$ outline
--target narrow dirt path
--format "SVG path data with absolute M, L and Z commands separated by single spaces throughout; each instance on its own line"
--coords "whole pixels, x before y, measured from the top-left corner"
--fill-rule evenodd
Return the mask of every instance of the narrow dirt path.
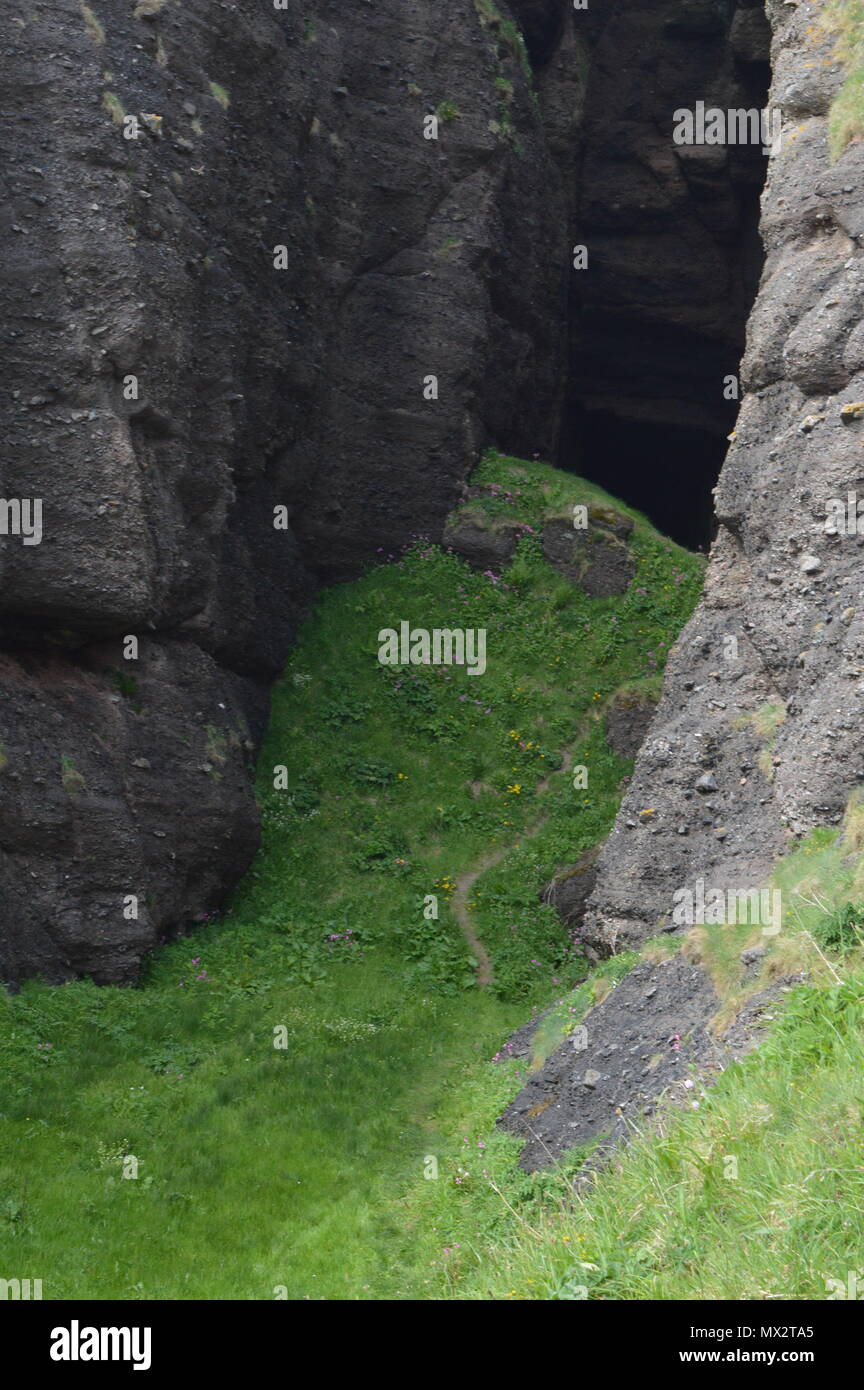
M 470 870 L 464 873 L 457 879 L 456 890 L 451 901 L 451 907 L 467 942 L 476 961 L 476 981 L 479 988 L 485 988 L 494 981 L 491 959 L 474 926 L 468 902 L 469 897 L 474 885 L 481 875 L 500 861 L 512 846 L 507 846 L 489 854 Z
M 549 812 L 545 812 L 512 842 L 488 853 L 477 863 L 458 877 L 451 905 L 455 917 L 477 963 L 476 972 L 476 981 L 479 988 L 485 988 L 493 982 L 494 976 L 491 958 L 474 925 L 469 904 L 470 895 L 478 879 L 503 859 L 509 852 L 540 832 L 549 819 Z M 571 745 L 563 750 L 561 767 L 543 777 L 535 786 L 535 795 L 540 795 L 550 786 L 550 776 L 569 771 L 572 763 L 572 749 L 584 738 L 586 720 L 584 720 Z

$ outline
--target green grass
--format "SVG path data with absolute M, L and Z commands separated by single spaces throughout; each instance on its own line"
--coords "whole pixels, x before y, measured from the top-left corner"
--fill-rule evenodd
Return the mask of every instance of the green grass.
M 30 983 L 15 997 L 0 996 L 0 1275 L 43 1279 L 44 1298 L 268 1299 L 284 1288 L 289 1298 L 368 1299 L 444 1297 L 457 1289 L 443 1247 L 463 1205 L 469 1231 L 485 1230 L 509 1210 L 485 1182 L 455 1183 L 464 1140 L 493 1149 L 507 1170 L 511 1204 L 522 1190 L 512 1141 L 489 1131 L 528 1063 L 491 1062 L 512 1029 L 559 999 L 537 1047 L 552 1046 L 592 1000 L 583 957 L 537 894 L 546 877 L 608 832 L 630 766 L 607 751 L 601 713 L 620 685 L 656 681 L 665 653 L 697 600 L 702 563 L 636 520 L 637 574 L 626 596 L 590 600 L 550 568 L 530 530 L 503 576 L 478 574 L 454 556 L 423 543 L 319 597 L 278 686 L 257 776 L 264 835 L 256 863 L 222 916 L 155 952 L 137 989 Z M 545 466 L 494 456 L 487 457 L 476 477 L 497 491 L 475 506 L 537 528 L 545 515 L 570 514 L 575 502 L 610 503 L 599 490 Z M 457 668 L 386 668 L 377 663 L 378 632 L 406 620 L 423 627 L 486 627 L 488 671 L 476 678 Z M 505 858 L 475 885 L 475 921 L 494 959 L 495 986 L 478 992 L 472 958 L 449 906 L 457 876 L 496 850 Z M 576 792 L 560 764 L 565 747 L 589 769 L 589 788 Z M 138 1158 L 138 1178 L 122 1178 L 125 1155 Z M 607 963 L 607 988 L 629 962 Z M 438 919 L 426 920 L 423 904 L 437 896 Z M 422 1177 L 432 1157 L 440 1166 L 437 1180 Z M 220 748 L 214 736 L 211 761 L 218 776 Z
M 835 55 L 847 68 L 845 80 L 832 104 L 829 116 L 829 150 L 832 161 L 837 159 L 849 143 L 864 136 L 864 0 L 829 0 L 820 18 L 823 26 L 837 38 Z
M 125 114 L 124 107 L 115 93 L 104 91 L 102 97 L 102 106 L 115 125 L 122 126 L 125 119 Z
M 407 1202 L 419 1238 L 434 1230 L 443 1241 L 435 1263 L 441 1297 L 504 1300 L 769 1300 L 838 1298 L 864 1276 L 864 853 L 862 795 L 855 793 L 840 829 L 816 829 L 779 862 L 770 882 L 784 894 L 783 930 L 770 940 L 746 927 L 701 930 L 700 950 L 723 1001 L 718 1016 L 728 1021 L 750 996 L 781 976 L 806 970 L 807 982 L 779 997 L 766 1042 L 742 1062 L 729 1067 L 710 1090 L 696 1077 L 678 1088 L 658 1127 L 639 1136 L 601 1173 L 590 1191 L 573 1192 L 570 1180 L 586 1155 L 576 1152 L 554 1170 L 527 1178 L 514 1167 L 518 1143 L 486 1128 L 507 1100 L 507 1073 L 526 1066 L 502 1057 L 498 1082 L 473 1098 L 467 1089 L 449 1116 L 446 1168 L 458 1199 L 443 1186 L 416 1181 Z M 550 1012 L 538 1029 L 529 1066 L 535 1069 L 596 1001 L 639 957 L 615 957 Z M 763 967 L 746 988 L 739 988 L 738 952 L 756 941 L 768 947 Z M 642 957 L 667 956 L 675 949 L 668 939 L 643 947 Z
M 277 688 L 257 780 L 264 835 L 256 864 L 222 916 L 153 954 L 138 989 L 30 985 L 0 1003 L 0 1276 L 42 1279 L 44 1298 L 194 1299 L 759 1300 L 826 1297 L 860 1271 L 864 1232 L 864 798 L 854 793 L 840 828 L 816 830 L 779 862 L 770 883 L 783 891 L 783 932 L 766 940 L 752 927 L 697 929 L 684 944 L 713 975 L 728 1019 L 752 993 L 791 971 L 807 970 L 808 982 L 787 996 L 765 1045 L 705 1090 L 698 1078 L 679 1088 L 656 1130 L 633 1140 L 586 1192 L 571 1185 L 589 1150 L 574 1151 L 553 1171 L 527 1176 L 517 1166 L 519 1143 L 494 1123 L 522 1083 L 638 961 L 675 950 L 668 938 L 587 971 L 578 947 L 537 899 L 543 881 L 608 831 L 629 768 L 606 748 L 601 715 L 613 698 L 656 691 L 663 657 L 696 600 L 702 566 L 633 514 L 637 576 L 623 597 L 590 601 L 547 566 L 536 538 L 545 518 L 611 505 L 601 490 L 542 465 L 489 455 L 473 478 L 488 490 L 464 509 L 489 527 L 520 520 L 524 534 L 513 563 L 501 576 L 473 572 L 456 557 L 422 543 L 320 597 Z M 455 668 L 384 668 L 377 663 L 378 631 L 406 619 L 416 626 L 487 627 L 487 673 L 473 678 Z M 472 918 L 493 958 L 494 986 L 482 992 L 450 905 L 457 878 L 492 853 L 503 856 L 474 885 Z M 507 1034 L 544 1009 L 529 1056 L 510 1057 Z M 738 953 L 756 940 L 769 948 L 755 978 L 741 985 Z M 589 770 L 588 788 L 577 790 L 560 762 L 565 749 Z M 769 742 L 783 709 L 765 705 L 750 721 Z M 137 1178 L 122 1177 L 128 1155 L 138 1159 Z M 213 776 L 224 750 L 212 731 Z M 438 898 L 438 919 L 423 916 L 430 895 Z
M 475 7 L 482 26 L 494 35 L 500 56 L 502 52 L 515 59 L 531 91 L 533 92 L 533 71 L 523 36 L 514 20 L 503 17 L 493 0 L 475 0 Z
M 470 1299 L 757 1300 L 827 1298 L 832 1278 L 846 1285 L 849 1272 L 862 1271 L 864 1171 L 864 978 L 860 976 L 827 989 L 804 988 L 797 992 L 762 1050 L 728 1069 L 709 1092 L 695 1082 L 661 1133 L 636 1139 L 584 1197 L 569 1194 L 566 1168 L 532 1178 L 513 1174 L 514 1141 L 497 1135 L 480 1154 L 472 1144 L 465 1187 L 483 1190 L 458 1208 L 439 1185 L 415 1183 L 413 1210 L 420 1231 L 436 1223 L 449 1253 L 438 1259 L 443 1296 Z M 497 1106 L 493 1099 L 485 1112 L 490 1119 Z
M 221 84 L 212 81 L 208 83 L 210 93 L 223 109 L 227 110 L 230 104 L 230 95 L 227 89 Z

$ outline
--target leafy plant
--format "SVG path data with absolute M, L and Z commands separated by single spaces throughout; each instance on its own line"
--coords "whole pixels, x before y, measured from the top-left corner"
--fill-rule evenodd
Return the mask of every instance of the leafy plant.
M 844 954 L 853 949 L 864 946 L 864 905 L 848 903 L 823 919 L 813 930 L 813 935 L 819 945 L 826 950 Z

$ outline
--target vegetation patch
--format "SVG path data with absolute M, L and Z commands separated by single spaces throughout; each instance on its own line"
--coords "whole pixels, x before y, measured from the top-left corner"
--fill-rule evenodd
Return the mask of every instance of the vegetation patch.
M 223 109 L 227 110 L 230 104 L 230 96 L 228 90 L 222 85 L 216 82 L 211 81 L 208 85 L 209 92 Z
M 864 0 L 829 0 L 820 18 L 822 25 L 836 37 L 835 56 L 847 67 L 846 77 L 832 104 L 829 116 L 829 148 L 832 160 L 836 160 L 849 143 L 864 137 Z
M 82 0 L 79 6 L 88 36 L 100 46 L 104 44 L 106 39 L 106 32 L 102 23 L 92 8 Z
M 46 1269 L 45 1298 L 275 1298 L 391 1299 L 460 1296 L 475 1236 L 508 1235 L 512 1207 L 530 1221 L 561 1189 L 562 1175 L 527 1179 L 514 1163 L 519 1147 L 493 1125 L 528 1073 L 630 964 L 624 957 L 606 963 L 592 980 L 578 941 L 539 900 L 544 882 L 608 832 L 632 765 L 606 747 L 601 711 L 619 686 L 649 679 L 697 601 L 703 565 L 635 516 L 636 577 L 624 596 L 592 600 L 549 566 L 534 529 L 549 509 L 569 509 L 582 497 L 622 510 L 596 488 L 544 465 L 489 454 L 472 481 L 483 487 L 480 509 L 519 522 L 523 535 L 510 567 L 486 575 L 423 540 L 318 599 L 274 693 L 272 719 L 257 769 L 263 845 L 251 871 L 225 910 L 154 953 L 137 989 L 28 983 L 16 997 L 0 996 L 0 1204 L 20 1214 L 0 1232 L 0 1258 L 10 1266 Z M 422 628 L 487 629 L 489 661 L 482 677 L 456 665 L 388 667 L 378 663 L 379 633 L 404 621 Z M 452 907 L 460 877 L 479 869 L 468 907 L 493 966 L 493 984 L 477 989 L 477 962 Z M 507 1061 L 505 1039 L 527 1019 L 546 1013 L 530 1059 Z M 235 741 L 230 730 L 206 727 L 206 757 L 216 776 Z M 588 788 L 573 786 L 572 761 L 589 768 Z
M 104 91 L 102 97 L 102 106 L 115 125 L 122 126 L 125 118 L 125 110 L 120 100 L 116 94 L 109 91 Z

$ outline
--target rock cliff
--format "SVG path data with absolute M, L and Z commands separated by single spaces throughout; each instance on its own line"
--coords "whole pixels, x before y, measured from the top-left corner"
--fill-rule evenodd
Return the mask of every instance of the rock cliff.
M 672 890 L 702 879 L 747 889 L 763 883 L 777 855 L 809 828 L 839 823 L 851 791 L 864 777 L 864 656 L 860 580 L 862 536 L 830 532 L 830 502 L 862 489 L 864 422 L 851 406 L 864 398 L 860 235 L 864 210 L 863 147 L 853 143 L 833 165 L 828 158 L 827 113 L 843 75 L 832 58 L 833 40 L 817 26 L 817 5 L 769 3 L 773 31 L 771 103 L 784 117 L 782 145 L 770 160 L 760 222 L 767 258 L 749 328 L 742 372 L 744 398 L 716 493 L 718 532 L 711 554 L 703 600 L 670 656 L 660 708 L 638 757 L 633 781 L 599 865 L 598 881 L 587 919 L 587 938 L 599 955 L 642 941 L 669 919 Z M 648 824 L 637 815 L 646 806 L 655 810 Z
M 562 386 L 566 222 L 562 189 L 530 88 L 530 63 L 514 19 L 484 0 L 390 0 L 277 8 L 258 0 L 216 5 L 209 0 L 59 0 L 3 10 L 5 317 L 1 491 L 5 504 L 41 503 L 42 538 L 26 545 L 12 513 L 0 536 L 0 637 L 3 643 L 0 781 L 0 977 L 132 979 L 144 951 L 164 935 L 212 909 L 250 861 L 258 835 L 248 770 L 266 712 L 268 681 L 280 667 L 315 585 L 354 574 L 367 560 L 421 532 L 437 536 L 479 448 L 493 436 L 553 454 Z
M 864 774 L 864 642 L 857 505 L 864 483 L 864 376 L 861 236 L 864 213 L 864 147 L 854 139 L 833 163 L 829 156 L 828 110 L 845 76 L 835 58 L 834 38 L 820 25 L 821 7 L 792 0 L 769 0 L 772 69 L 771 108 L 783 114 L 782 140 L 770 157 L 759 222 L 766 258 L 741 365 L 743 399 L 715 494 L 717 526 L 702 601 L 669 656 L 661 699 L 611 835 L 602 850 L 581 930 L 589 954 L 603 959 L 669 933 L 667 953 L 652 950 L 617 989 L 585 1017 L 585 1047 L 561 1046 L 508 1110 L 503 1123 L 526 1138 L 523 1166 L 542 1167 L 575 1143 L 616 1142 L 654 1113 L 661 1092 L 686 1104 L 693 1069 L 707 1078 L 756 1043 L 763 1014 L 801 974 L 777 975 L 767 992 L 756 992 L 735 1019 L 723 1013 L 696 934 L 672 917 L 676 892 L 717 890 L 724 895 L 765 887 L 779 859 L 817 826 L 838 827 Z M 764 946 L 743 951 L 733 992 L 759 971 Z M 854 825 L 848 848 L 861 851 Z
M 438 539 L 483 444 L 558 459 L 628 498 L 693 544 L 710 539 L 709 497 L 737 406 L 724 397 L 750 310 L 739 417 L 716 493 L 717 530 L 703 603 L 670 658 L 662 700 L 598 871 L 584 930 L 596 957 L 643 941 L 668 919 L 672 891 L 698 877 L 757 886 L 785 845 L 813 825 L 836 822 L 863 770 L 859 536 L 825 532 L 826 505 L 860 487 L 864 378 L 861 320 L 861 145 L 828 162 L 826 114 L 842 76 L 813 4 L 768 0 L 767 15 L 754 0 L 619 0 L 578 11 L 564 0 L 359 0 L 294 7 L 199 0 L 39 1 L 3 19 L 5 293 L 0 561 L 0 978 L 130 980 L 155 941 L 212 911 L 251 860 L 258 834 L 249 776 L 273 678 L 318 585 L 347 578 L 419 532 Z M 736 108 L 764 101 L 771 37 L 772 103 L 785 122 L 756 221 L 764 163 L 758 150 L 672 145 L 672 111 L 700 100 Z M 40 541 L 16 534 L 15 506 L 41 503 Z M 574 247 L 585 244 L 588 269 L 573 270 Z

